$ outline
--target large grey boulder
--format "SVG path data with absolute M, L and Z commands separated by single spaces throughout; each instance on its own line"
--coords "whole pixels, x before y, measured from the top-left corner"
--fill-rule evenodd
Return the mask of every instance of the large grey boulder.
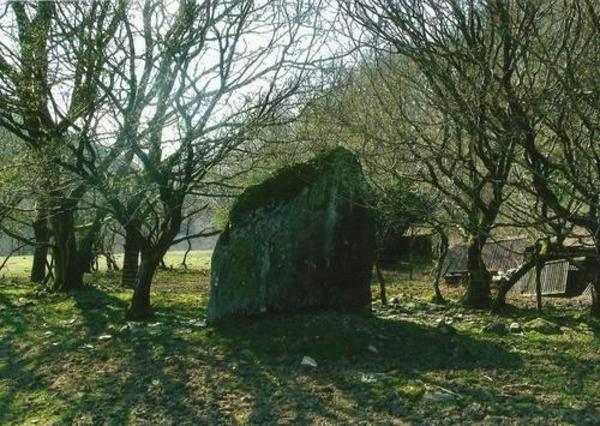
M 338 148 L 309 162 L 286 167 L 261 184 L 248 188 L 239 198 L 230 213 L 229 222 L 217 243 L 212 256 L 211 281 L 208 309 L 208 322 L 214 322 L 230 316 L 247 316 L 268 312 L 293 312 L 329 309 L 346 312 L 369 312 L 371 303 L 370 282 L 375 249 L 374 224 L 371 210 L 368 206 L 369 188 L 356 157 L 347 149 Z

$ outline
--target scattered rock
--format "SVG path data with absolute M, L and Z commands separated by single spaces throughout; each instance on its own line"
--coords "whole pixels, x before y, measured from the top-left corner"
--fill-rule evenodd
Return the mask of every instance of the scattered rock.
M 479 403 L 475 402 L 470 404 L 465 407 L 462 411 L 463 416 L 468 418 L 470 420 L 482 420 L 485 416 L 485 407 Z
M 423 395 L 423 399 L 433 402 L 440 403 L 452 402 L 455 398 L 454 396 L 448 393 L 442 392 L 436 392 L 426 391 Z
M 375 383 L 377 382 L 377 378 L 375 375 L 366 373 L 362 373 L 361 376 L 360 381 L 363 383 Z
M 485 416 L 485 407 L 477 402 L 467 405 L 462 411 L 463 418 L 470 421 L 477 420 L 482 420 Z
M 301 362 L 302 367 L 303 366 L 307 366 L 315 368 L 319 365 L 317 363 L 312 357 L 308 356 L 304 356 Z
M 35 301 L 31 300 L 22 297 L 18 299 L 18 300 L 14 305 L 14 306 L 19 307 L 25 307 L 35 305 L 36 303 Z
M 509 327 L 510 334 L 511 333 L 520 333 L 522 332 L 522 328 L 520 324 L 517 322 L 512 322 Z
M 506 335 L 507 333 L 507 329 L 505 324 L 501 322 L 492 322 L 488 324 L 482 329 L 482 332 L 500 335 Z
M 199 328 L 203 328 L 207 326 L 207 322 L 206 319 L 196 319 L 198 320 L 193 319 L 189 321 L 188 320 L 188 324 L 194 327 Z
M 456 333 L 456 329 L 452 326 L 452 321 L 449 321 L 442 318 L 439 318 L 436 322 L 436 327 L 438 331 L 444 334 L 454 334 Z
M 483 420 L 483 423 L 487 425 L 503 425 L 510 424 L 512 423 L 510 422 L 515 420 L 505 416 L 491 415 L 486 415 Z
M 428 310 L 433 312 L 438 311 L 444 310 L 445 308 L 445 306 L 440 304 L 432 303 L 426 303 L 428 304 L 424 304 L 423 307 Z
M 409 302 L 401 306 L 406 310 L 411 311 L 415 309 L 416 308 L 416 304 L 413 302 Z
M 589 324 L 582 322 L 583 323 L 579 323 L 576 328 L 578 331 L 588 335 L 593 335 L 594 333 L 593 329 L 589 325 Z
M 524 324 L 524 329 L 528 331 L 535 331 L 539 333 L 551 335 L 550 334 L 560 334 L 560 327 L 556 324 L 552 322 L 539 317 L 535 319 L 528 322 Z

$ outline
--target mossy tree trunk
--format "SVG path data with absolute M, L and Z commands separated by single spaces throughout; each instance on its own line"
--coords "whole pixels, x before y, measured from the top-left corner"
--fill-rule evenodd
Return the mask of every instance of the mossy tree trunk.
M 506 295 L 514 286 L 529 270 L 535 266 L 535 257 L 522 264 L 510 277 L 502 279 L 499 285 L 498 292 L 493 304 L 494 310 L 498 311 L 506 306 Z
M 541 276 L 548 252 L 550 243 L 549 239 L 543 239 L 536 242 L 535 261 L 535 279 L 536 301 L 536 305 L 538 312 L 542 312 L 542 287 Z
M 592 284 L 592 290 L 591 292 L 592 300 L 590 315 L 595 318 L 600 318 L 600 247 L 596 246 L 596 253 L 597 258 L 595 263 L 594 278 Z
M 68 208 L 61 207 L 58 211 L 54 211 L 52 215 L 51 221 L 54 240 L 53 252 L 54 262 L 54 279 L 52 288 L 57 291 L 68 291 L 81 289 L 83 285 L 83 276 L 84 272 L 79 263 L 80 261 L 77 249 L 76 236 L 74 222 L 74 211 Z
M 543 259 L 538 256 L 536 260 L 535 267 L 535 280 L 536 302 L 536 308 L 538 312 L 542 312 L 542 290 L 541 275 L 544 263 Z
M 174 242 L 175 237 L 180 230 L 182 219 L 181 210 L 182 202 L 182 198 L 177 198 L 174 194 L 170 204 L 173 208 L 169 210 L 169 214 L 163 219 L 164 226 L 158 236 L 157 240 L 153 241 L 149 238 L 145 238 L 137 229 L 133 231 L 140 245 L 141 259 L 136 276 L 134 288 L 134 292 L 131 303 L 126 313 L 126 318 L 130 320 L 140 321 L 152 318 L 154 314 L 150 298 L 150 291 L 153 279 L 156 272 L 159 267 L 164 256 Z
M 600 318 L 600 242 L 597 238 L 595 242 L 596 261 L 594 265 L 593 275 L 594 277 L 592 284 L 591 295 L 592 300 L 590 312 L 591 316 L 595 318 Z M 600 228 L 595 228 L 590 230 L 595 232 L 596 237 Z
M 122 286 L 127 287 L 134 287 L 136 278 L 138 272 L 140 249 L 141 244 L 137 235 L 133 230 L 126 228 L 124 248 L 124 257 L 122 273 Z
M 374 265 L 376 273 L 380 288 L 380 299 L 382 304 L 385 305 L 387 304 L 387 298 L 386 285 L 384 277 L 380 267 L 380 263 L 379 259 L 375 259 Z
M 78 246 L 75 218 L 78 203 L 87 188 L 80 186 L 69 195 L 59 194 L 54 197 L 56 201 L 50 213 L 50 221 L 54 242 L 53 249 L 54 273 L 52 289 L 58 291 L 67 291 L 78 290 L 83 287 L 83 277 L 85 272 L 89 270 L 93 259 L 93 247 L 97 240 L 104 216 L 104 212 L 98 212 L 92 224 L 85 231 Z
M 152 281 L 161 259 L 164 254 L 155 248 L 150 248 L 141 251 L 141 262 L 138 269 L 135 284 L 133 297 L 129 308 L 126 315 L 127 319 L 137 321 L 152 318 L 154 314 L 151 304 L 150 297 L 150 292 Z
M 491 276 L 486 267 L 483 261 L 482 252 L 485 238 L 480 235 L 469 239 L 467 246 L 467 270 L 468 274 L 467 281 L 467 290 L 464 299 L 464 304 L 469 307 L 476 308 L 488 308 L 491 302 L 490 291 L 490 286 Z
M 50 234 L 48 224 L 47 209 L 38 207 L 36 214 L 36 218 L 33 224 L 34 238 L 36 243 L 33 256 L 33 262 L 30 277 L 31 281 L 37 283 L 43 282 L 46 275 L 46 265 L 49 247 Z
M 433 283 L 434 293 L 433 302 L 438 304 L 444 303 L 444 299 L 439 286 L 440 281 L 442 276 L 444 263 L 448 252 L 449 240 L 447 234 L 443 231 L 438 231 L 439 237 L 440 235 L 440 240 L 437 251 L 437 258 L 434 270 L 434 278 Z
M 596 272 L 594 282 L 592 288 L 592 299 L 591 312 L 591 316 L 595 318 L 600 318 L 600 272 Z
M 96 257 L 96 244 L 99 238 L 105 213 L 102 211 L 98 211 L 91 225 L 87 228 L 85 233 L 80 242 L 78 250 L 79 256 L 79 266 L 83 271 L 84 273 L 92 271 L 94 261 Z

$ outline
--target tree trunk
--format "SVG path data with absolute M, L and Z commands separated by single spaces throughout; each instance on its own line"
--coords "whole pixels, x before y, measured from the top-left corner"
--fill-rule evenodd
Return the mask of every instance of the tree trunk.
M 591 316 L 596 318 L 600 318 L 600 271 L 596 272 L 592 288 L 592 299 L 591 312 Z
M 81 267 L 77 249 L 73 210 L 61 208 L 57 211 L 53 212 L 51 221 L 54 239 L 54 246 L 53 250 L 54 260 L 54 280 L 52 288 L 58 291 L 68 291 L 81 289 L 83 285 L 83 280 L 84 268 Z
M 53 255 L 52 255 L 49 262 L 47 260 L 46 265 L 46 270 L 47 272 L 42 283 L 45 287 L 49 281 L 54 279 L 53 271 L 54 259 Z
M 126 230 L 124 249 L 124 259 L 122 273 L 122 287 L 134 287 L 136 278 L 138 272 L 140 245 L 134 233 Z
M 387 297 L 385 281 L 381 270 L 379 265 L 379 261 L 375 260 L 375 269 L 377 277 L 379 282 L 380 288 L 380 296 L 381 302 L 383 305 L 387 305 Z
M 187 258 L 190 252 L 191 252 L 192 246 L 191 242 L 188 238 L 187 243 L 187 247 L 183 257 L 181 265 L 182 265 L 187 272 L 188 269 L 187 262 Z
M 490 281 L 491 277 L 482 259 L 482 254 L 483 242 L 481 238 L 471 238 L 467 247 L 467 270 L 468 274 L 466 294 L 464 298 L 464 304 L 469 307 L 476 308 L 489 308 L 491 299 L 490 294 Z
M 104 255 L 106 260 L 107 268 L 109 270 L 114 271 L 118 271 L 120 270 L 118 265 L 112 253 L 107 251 Z M 135 265 L 136 269 L 136 275 L 137 273 L 137 257 L 139 257 L 140 256 L 136 256 L 136 261 Z M 131 285 L 133 286 L 135 278 L 134 274 Z
M 106 213 L 101 212 L 97 212 L 93 222 L 87 229 L 86 232 L 80 242 L 78 250 L 79 266 L 83 271 L 88 273 L 91 272 L 92 268 L 97 253 L 97 245 L 102 227 L 102 223 Z
M 79 265 L 84 273 L 88 273 L 92 272 L 95 255 L 93 247 L 86 247 L 81 251 L 79 253 Z
M 542 292 L 541 275 L 544 262 L 543 258 L 537 257 L 536 261 L 535 270 L 535 281 L 536 299 L 536 303 L 537 311 L 540 312 L 542 311 Z
M 171 269 L 166 264 L 163 257 L 162 259 L 161 257 L 159 264 L 159 268 L 162 270 L 166 271 Z
M 409 280 L 413 281 L 414 275 L 414 232 L 412 228 L 411 229 L 409 243 Z
M 134 292 L 131 304 L 127 311 L 126 315 L 126 319 L 135 321 L 148 319 L 153 317 L 153 310 L 150 301 L 150 290 L 153 277 L 165 252 L 160 251 L 155 248 L 142 250 L 141 260 L 135 282 Z
M 441 279 L 443 267 L 448 250 L 449 245 L 448 236 L 444 233 L 440 232 L 440 242 L 438 248 L 438 253 L 436 265 L 434 271 L 435 276 L 433 283 L 434 293 L 433 302 L 436 303 L 441 304 L 445 302 L 439 286 L 439 283 Z
M 39 208 L 33 225 L 34 236 L 36 243 L 33 256 L 33 261 L 30 278 L 31 282 L 38 283 L 43 282 L 46 275 L 46 266 L 50 236 L 49 234 L 47 212 L 45 209 Z
M 498 293 L 494 302 L 494 310 L 500 310 L 506 306 L 506 295 L 514 286 L 531 268 L 535 266 L 535 260 L 530 260 L 523 264 L 512 274 L 508 278 L 504 278 L 499 284 Z

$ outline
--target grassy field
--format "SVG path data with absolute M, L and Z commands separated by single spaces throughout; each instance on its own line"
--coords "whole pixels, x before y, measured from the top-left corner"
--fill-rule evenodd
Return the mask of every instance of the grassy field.
M 0 272 L 0 278 L 12 278 L 21 279 L 28 276 L 32 262 L 32 256 L 11 256 L 5 266 Z M 210 267 L 210 257 L 213 251 L 207 250 L 191 251 L 187 258 L 186 263 L 189 268 L 195 270 L 208 270 Z M 180 267 L 184 255 L 184 251 L 171 251 L 164 256 L 165 264 L 169 267 L 176 268 Z M 116 254 L 115 258 L 120 266 L 123 261 L 123 254 Z M 106 263 L 102 257 L 99 266 L 101 271 L 106 270 Z M 0 265 L 4 262 L 4 257 L 0 256 Z
M 600 324 L 588 317 L 584 300 L 547 300 L 545 318 L 562 328 L 554 335 L 530 331 L 500 335 L 481 331 L 487 325 L 495 322 L 524 324 L 537 317 L 530 299 L 511 299 L 516 306 L 502 316 L 462 309 L 457 303 L 458 291 L 444 288 L 451 301 L 445 305 L 429 304 L 430 290 L 424 276 L 410 282 L 404 274 L 387 272 L 392 303 L 385 307 L 375 300 L 370 318 L 333 314 L 277 316 L 207 328 L 203 321 L 207 301 L 209 252 L 195 252 L 193 272 L 160 271 L 152 296 L 157 314 L 155 321 L 145 324 L 124 323 L 123 314 L 131 293 L 118 288 L 118 274 L 100 273 L 86 276 L 87 290 L 72 295 L 50 294 L 24 280 L 26 260 L 16 258 L 9 275 L 0 281 L 0 424 L 336 424 L 600 424 Z M 304 356 L 313 357 L 318 367 L 300 365 Z

